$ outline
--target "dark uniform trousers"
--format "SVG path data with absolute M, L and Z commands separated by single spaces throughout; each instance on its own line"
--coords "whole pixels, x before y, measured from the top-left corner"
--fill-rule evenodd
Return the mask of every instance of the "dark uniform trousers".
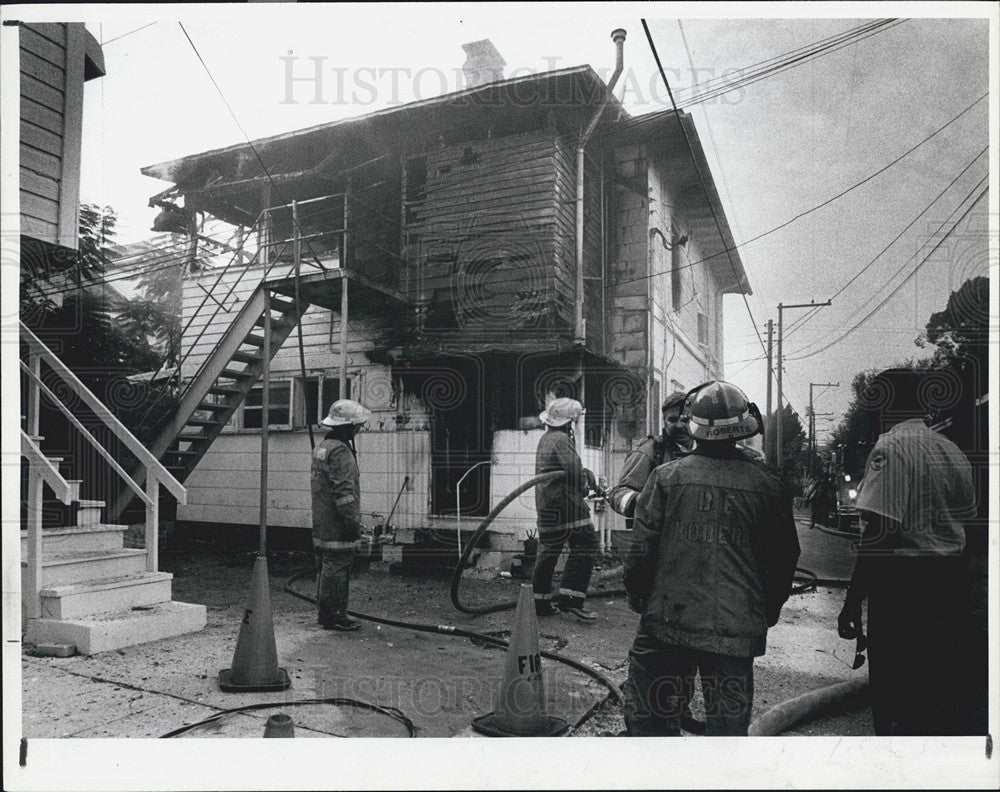
M 551 598 L 552 578 L 560 555 L 567 542 L 570 552 L 562 576 L 558 600 L 571 607 L 582 607 L 592 574 L 595 554 L 598 548 L 597 530 L 588 519 L 571 527 L 539 529 L 539 551 L 532 578 L 532 586 L 536 601 Z
M 630 736 L 680 736 L 681 717 L 693 697 L 696 675 L 700 672 L 706 719 L 706 736 L 744 736 L 748 733 L 753 701 L 753 658 L 731 656 L 694 650 L 665 643 L 641 629 L 630 651 L 629 675 L 625 685 L 625 718 Z
M 321 548 L 314 548 L 317 573 L 317 581 L 316 596 L 319 621 L 325 623 L 342 620 L 347 616 L 351 567 L 355 553 L 355 549 L 337 550 Z

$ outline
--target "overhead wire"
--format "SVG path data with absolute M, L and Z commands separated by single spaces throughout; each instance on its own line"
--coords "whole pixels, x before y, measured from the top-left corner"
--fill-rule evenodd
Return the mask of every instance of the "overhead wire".
M 709 192 L 700 167 L 696 161 L 694 149 L 682 120 L 675 100 L 646 20 L 642 18 L 641 22 L 647 38 L 650 48 L 667 91 L 690 155 L 694 163 L 703 192 L 708 196 Z M 725 238 L 718 215 L 714 206 L 710 201 L 709 206 L 720 240 L 724 240 Z M 745 292 L 740 292 L 752 324 L 756 330 L 757 326 Z M 737 285 L 741 279 L 731 255 L 727 255 Z M 758 338 L 762 349 L 765 349 L 764 343 L 757 329 Z
M 768 236 L 790 225 L 800 219 L 832 203 L 885 172 L 954 123 L 987 97 L 988 92 L 979 97 L 956 115 L 888 163 L 859 181 L 844 189 L 833 196 L 779 224 L 733 247 L 729 247 L 680 267 L 693 266 L 739 249 Z M 650 274 L 617 281 L 618 284 L 640 281 L 666 273 L 656 272 Z
M 797 354 L 808 347 L 808 346 L 790 356 L 785 360 L 800 360 L 812 357 L 821 353 L 844 340 L 865 323 L 894 297 L 917 273 L 933 254 L 955 230 L 971 211 L 988 192 L 988 188 L 984 188 L 949 229 L 944 234 L 927 254 L 905 278 L 894 288 L 892 292 L 864 317 L 843 334 L 819 349 L 803 354 Z M 916 255 L 914 253 L 892 277 L 895 278 Z M 984 177 L 973 190 L 986 183 L 988 178 Z M 949 220 L 945 220 L 935 233 L 939 232 Z M 971 193 L 961 202 L 963 203 L 970 197 Z
M 842 294 L 876 263 L 906 232 L 910 230 L 979 159 L 989 150 L 987 145 L 977 153 L 969 162 L 901 231 L 855 274 L 851 276 L 835 294 L 828 298 L 831 302 Z M 812 317 L 816 315 L 817 309 L 813 309 L 794 323 L 785 332 L 785 339 Z
M 716 98 L 732 91 L 737 90 L 793 68 L 806 62 L 811 62 L 817 58 L 857 43 L 901 24 L 907 20 L 890 20 L 882 24 L 876 24 L 873 29 L 865 31 L 861 34 L 848 36 L 843 42 L 820 47 L 792 58 L 788 62 L 761 70 L 761 71 L 722 85 L 715 89 L 706 91 L 693 95 L 685 102 L 686 106 L 692 106 Z

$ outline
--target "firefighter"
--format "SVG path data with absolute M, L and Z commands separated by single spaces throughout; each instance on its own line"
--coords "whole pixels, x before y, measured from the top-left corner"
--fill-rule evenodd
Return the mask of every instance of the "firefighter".
M 535 488 L 539 549 L 532 580 L 536 611 L 541 617 L 564 611 L 583 621 L 593 621 L 597 613 L 584 609 L 584 603 L 592 572 L 598 541 L 585 496 L 597 486 L 593 474 L 583 466 L 574 444 L 573 423 L 584 413 L 581 403 L 571 398 L 557 398 L 538 416 L 547 429 L 539 442 L 536 453 L 536 474 L 560 471 L 567 473 L 564 478 L 542 483 Z M 553 602 L 552 578 L 560 553 L 568 541 L 570 552 L 562 577 L 558 598 Z
M 348 615 L 348 600 L 350 573 L 357 542 L 361 533 L 359 473 L 354 437 L 370 417 L 370 412 L 356 401 L 342 399 L 333 403 L 326 418 L 320 424 L 330 430 L 312 452 L 311 479 L 313 543 L 317 567 L 317 593 L 318 621 L 322 628 L 343 631 L 357 630 L 362 624 Z
M 931 374 L 905 369 L 888 369 L 873 379 L 864 395 L 871 435 L 879 435 L 866 463 L 857 503 L 862 515 L 862 538 L 858 545 L 855 568 L 837 624 L 841 638 L 861 640 L 862 602 L 867 599 L 869 678 L 875 735 L 949 735 L 974 733 L 969 722 L 969 682 L 975 668 L 984 661 L 985 647 L 970 643 L 967 569 L 963 553 L 966 543 L 965 520 L 974 516 L 976 499 L 970 463 L 958 447 L 926 425 L 931 399 L 951 396 Z
M 706 735 L 746 735 L 753 701 L 753 658 L 764 653 L 768 627 L 775 625 L 789 593 L 800 550 L 789 501 L 780 495 L 778 480 L 735 444 L 758 433 L 763 428 L 758 412 L 739 388 L 725 382 L 711 380 L 688 393 L 684 410 L 689 417 L 688 431 L 697 443 L 694 451 L 657 468 L 640 494 L 635 510 L 634 539 L 624 570 L 629 606 L 643 616 L 631 651 L 624 707 L 629 736 L 679 735 L 681 716 L 693 694 L 696 675 L 700 672 L 706 710 Z
M 631 528 L 636 500 L 653 470 L 660 465 L 673 460 L 690 450 L 692 442 L 681 419 L 682 410 L 686 396 L 685 392 L 674 392 L 662 404 L 663 429 L 660 437 L 649 436 L 626 458 L 620 481 L 609 492 L 609 504 L 614 511 L 627 518 L 627 527 Z

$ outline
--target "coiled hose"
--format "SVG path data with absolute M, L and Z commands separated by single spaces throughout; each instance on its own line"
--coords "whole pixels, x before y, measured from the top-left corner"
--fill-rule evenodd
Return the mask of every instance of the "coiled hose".
M 459 594 L 462 575 L 471 556 L 489 527 L 499 514 L 519 496 L 536 485 L 549 481 L 553 481 L 566 475 L 562 470 L 537 475 L 517 487 L 501 500 L 480 523 L 472 537 L 466 544 L 453 572 L 450 587 L 450 599 L 455 608 L 465 614 L 476 616 L 513 609 L 517 604 L 515 599 L 486 606 L 474 607 L 462 603 Z M 409 630 L 467 638 L 506 648 L 508 642 L 494 636 L 463 629 L 449 625 L 435 625 L 402 621 L 349 610 L 351 616 L 368 621 Z M 624 704 L 624 697 L 615 682 L 598 670 L 573 659 L 553 652 L 541 651 L 542 656 L 578 670 L 599 682 L 607 688 L 618 704 Z M 284 591 L 300 599 L 315 604 L 315 598 L 295 590 L 294 584 L 303 578 L 315 576 L 315 570 L 309 569 L 296 574 L 286 581 Z M 813 572 L 797 567 L 796 584 L 791 593 L 800 593 L 816 586 L 819 581 Z M 681 726 L 690 733 L 704 734 L 705 723 L 684 715 Z M 591 593 L 590 597 L 622 596 L 627 593 L 623 588 Z

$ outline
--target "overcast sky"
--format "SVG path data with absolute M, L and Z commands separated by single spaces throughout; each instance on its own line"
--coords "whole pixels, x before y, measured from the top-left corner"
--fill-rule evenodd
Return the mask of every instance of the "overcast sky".
M 626 28 L 625 73 L 619 89 L 628 112 L 636 115 L 669 107 L 639 20 L 645 14 L 675 93 L 684 96 L 691 85 L 787 52 L 860 24 L 860 18 L 706 19 L 698 16 L 733 12 L 731 4 L 713 4 L 687 13 L 680 23 L 662 6 L 474 7 L 437 4 L 351 8 L 261 4 L 256 6 L 87 8 L 85 21 L 104 47 L 107 76 L 86 86 L 81 199 L 113 206 L 120 216 L 120 241 L 146 237 L 155 213 L 145 200 L 168 185 L 140 175 L 139 167 L 245 140 L 178 25 L 182 21 L 247 134 L 259 137 L 335 120 L 456 89 L 466 42 L 489 37 L 507 62 L 507 76 L 589 63 L 606 77 L 613 66 L 612 28 Z M 725 374 L 764 407 L 766 370 L 755 331 L 777 315 L 777 304 L 827 300 L 850 282 L 832 305 L 786 335 L 786 393 L 794 408 L 804 415 L 810 382 L 841 382 L 817 401 L 817 412 L 843 412 L 852 378 L 861 369 L 886 366 L 922 352 L 912 343 L 930 315 L 965 278 L 987 273 L 986 200 L 973 211 L 980 233 L 955 235 L 886 306 L 845 340 L 813 358 L 793 359 L 835 339 L 882 300 L 923 259 L 928 239 L 987 175 L 986 157 L 982 155 L 895 245 L 855 281 L 856 274 L 930 203 L 988 143 L 988 101 L 981 102 L 933 139 L 875 179 L 829 205 L 740 250 L 754 293 L 747 308 L 738 295 L 725 298 Z M 989 23 L 981 19 L 911 19 L 875 36 L 705 104 L 691 107 L 737 242 L 754 238 L 871 175 L 988 92 Z M 296 77 L 313 75 L 314 58 L 321 58 L 320 104 L 310 83 L 287 84 L 288 68 Z M 782 6 L 782 14 L 808 13 L 810 8 Z M 786 328 L 805 312 L 788 311 Z

